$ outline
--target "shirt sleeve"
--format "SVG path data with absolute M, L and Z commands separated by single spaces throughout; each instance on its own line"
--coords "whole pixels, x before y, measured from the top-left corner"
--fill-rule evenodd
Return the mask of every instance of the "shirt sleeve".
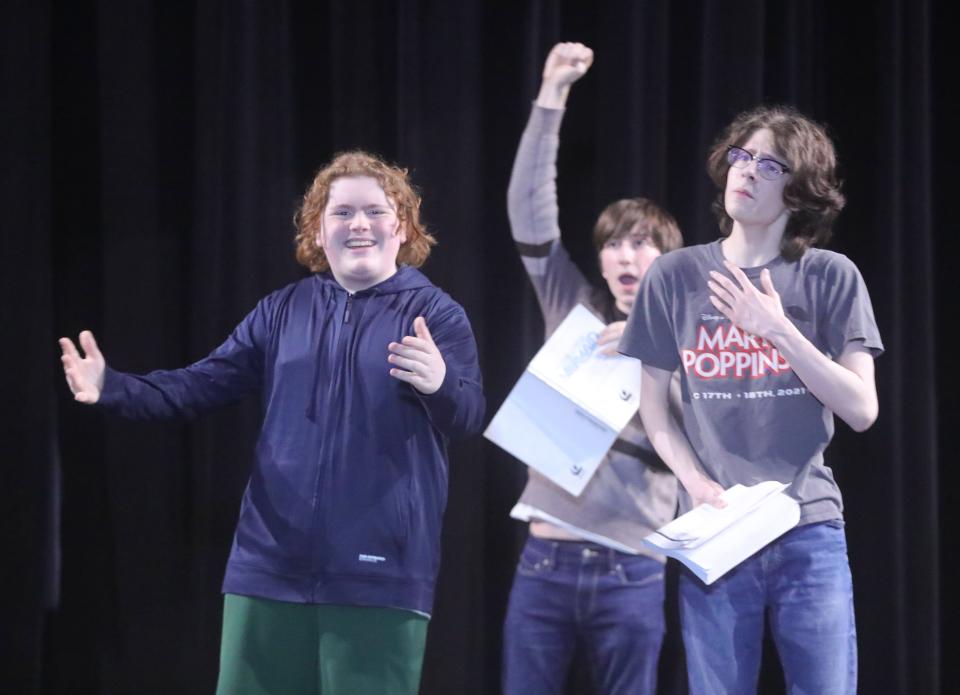
M 435 314 L 426 316 L 428 327 L 446 366 L 445 377 L 439 389 L 431 394 L 423 394 L 414 389 L 434 427 L 447 439 L 459 439 L 475 433 L 481 429 L 485 410 L 485 401 L 476 343 L 469 321 L 462 307 L 450 301 L 452 306 L 442 309 Z
M 820 331 L 829 356 L 836 359 L 850 342 L 860 342 L 877 358 L 884 349 L 876 322 L 871 300 L 865 283 L 857 267 L 846 257 L 838 254 L 825 275 L 823 306 L 827 309 L 821 314 Z
M 107 411 L 125 418 L 140 420 L 191 420 L 205 412 L 236 401 L 260 388 L 263 378 L 264 355 L 269 323 L 267 300 L 262 300 L 252 312 L 246 316 L 227 339 L 207 357 L 185 368 L 153 371 L 145 375 L 128 374 L 107 368 L 102 391 L 97 405 Z
M 535 104 L 517 150 L 508 190 L 508 210 L 511 232 L 525 270 L 530 278 L 543 314 L 548 334 L 556 327 L 576 304 L 588 283 L 561 243 L 556 185 L 556 161 L 559 144 L 559 132 L 564 110 L 543 108 Z
M 673 313 L 674 300 L 665 276 L 662 261 L 659 257 L 651 266 L 642 281 L 635 302 L 619 345 L 619 351 L 623 354 L 636 358 L 651 366 L 670 371 L 677 369 L 680 364 Z

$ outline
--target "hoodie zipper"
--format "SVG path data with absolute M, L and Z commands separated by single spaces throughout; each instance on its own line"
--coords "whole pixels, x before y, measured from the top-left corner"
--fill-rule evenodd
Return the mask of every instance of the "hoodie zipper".
M 340 372 L 340 360 L 347 351 L 344 346 L 344 341 L 350 342 L 351 338 L 344 336 L 343 326 L 350 324 L 351 312 L 354 294 L 347 292 L 344 307 L 342 324 L 338 327 L 333 343 L 334 369 Z M 325 472 L 322 466 L 318 464 L 315 480 L 312 503 L 313 533 L 325 533 L 326 529 L 320 522 L 320 499 L 323 486 L 323 476 Z M 319 556 L 314 545 L 311 561 L 312 581 L 311 594 L 315 595 L 320 567 Z M 319 462 L 328 459 L 327 452 L 332 445 L 329 436 L 324 435 Z M 338 430 L 339 428 L 330 426 L 332 422 L 330 412 L 325 412 L 324 417 L 325 429 Z M 328 406 L 332 399 L 332 391 L 334 384 L 332 381 L 328 383 L 325 401 Z

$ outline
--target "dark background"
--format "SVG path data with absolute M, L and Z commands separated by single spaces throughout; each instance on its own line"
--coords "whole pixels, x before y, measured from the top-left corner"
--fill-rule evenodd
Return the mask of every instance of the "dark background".
M 410 167 L 425 197 L 425 216 L 441 243 L 423 270 L 466 307 L 479 341 L 491 417 L 543 338 L 539 313 L 509 236 L 504 199 L 511 162 L 549 47 L 557 40 L 580 40 L 596 49 L 595 67 L 573 90 L 562 135 L 559 188 L 565 243 L 596 278 L 589 233 L 598 211 L 614 198 L 645 193 L 675 213 L 689 244 L 716 238 L 704 161 L 708 144 L 736 112 L 762 101 L 787 101 L 829 126 L 838 147 L 848 200 L 831 247 L 853 257 L 869 285 L 887 352 L 877 363 L 881 411 L 875 427 L 857 436 L 841 423 L 828 456 L 845 493 L 859 632 L 861 693 L 934 693 L 957 672 L 943 657 L 954 643 L 942 615 L 956 614 L 956 599 L 946 594 L 956 516 L 948 436 L 959 429 L 957 369 L 949 348 L 956 301 L 955 222 L 945 214 L 954 193 L 956 139 L 945 103 L 950 25 L 942 6 L 924 1 L 834 2 L 491 2 L 483 1 L 180 2 L 6 1 L 0 14 L 0 222 L 3 232 L 3 434 L 0 474 L 2 613 L 0 690 L 13 693 L 209 693 L 215 684 L 221 603 L 219 585 L 258 426 L 258 403 L 251 401 L 188 425 L 119 423 L 73 403 L 61 377 L 55 338 L 91 328 L 113 367 L 135 371 L 179 366 L 207 354 L 263 295 L 302 276 L 293 259 L 291 216 L 313 172 L 339 149 L 365 147 Z M 423 693 L 495 693 L 498 689 L 501 620 L 524 528 L 507 515 L 525 480 L 522 466 L 478 437 L 453 447 L 441 577 L 424 670 Z M 684 693 L 674 634 L 663 659 L 661 693 Z M 764 665 L 761 692 L 783 691 L 774 658 Z

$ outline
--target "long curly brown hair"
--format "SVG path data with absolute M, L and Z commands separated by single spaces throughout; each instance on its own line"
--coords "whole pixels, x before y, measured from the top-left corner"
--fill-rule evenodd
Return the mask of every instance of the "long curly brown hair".
M 790 177 L 783 190 L 783 201 L 791 211 L 781 244 L 781 254 L 789 261 L 800 259 L 808 247 L 825 244 L 831 236 L 833 222 L 846 203 L 836 174 L 837 160 L 833 143 L 823 127 L 788 105 L 764 105 L 739 114 L 715 142 L 707 160 L 707 172 L 720 191 L 712 206 L 723 235 L 728 236 L 732 229 L 732 220 L 725 210 L 724 193 L 729 165 L 726 159 L 728 145 L 742 146 L 755 131 L 766 128 L 772 132 L 776 149 L 786 158 L 791 170 Z
M 425 262 L 436 240 L 427 230 L 420 218 L 421 198 L 409 180 L 408 170 L 388 163 L 376 156 L 364 151 L 355 150 L 339 153 L 317 173 L 294 217 L 294 222 L 298 231 L 295 238 L 297 261 L 314 272 L 323 272 L 329 268 L 329 262 L 322 248 L 317 242 L 324 211 L 328 202 L 330 189 L 335 180 L 345 177 L 367 176 L 376 180 L 389 200 L 395 207 L 398 220 L 406 234 L 406 241 L 401 245 L 397 259 L 398 263 L 418 267 Z

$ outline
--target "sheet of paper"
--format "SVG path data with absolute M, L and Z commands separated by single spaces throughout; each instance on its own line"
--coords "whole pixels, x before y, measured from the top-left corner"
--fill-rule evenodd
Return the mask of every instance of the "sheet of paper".
M 765 481 L 751 486 L 735 485 L 724 491 L 723 497 L 728 503 L 727 507 L 720 509 L 707 505 L 701 505 L 645 537 L 643 542 L 650 548 L 681 561 L 708 585 L 799 523 L 800 507 L 796 501 L 783 492 L 789 485 L 776 481 Z
M 613 429 L 562 395 L 531 373 L 525 372 L 489 425 L 484 435 L 527 465 L 532 467 L 575 496 L 581 493 L 618 434 L 618 430 Z
M 686 559 L 675 556 L 685 562 L 705 583 L 710 584 L 796 525 L 801 517 L 798 503 L 781 491 L 765 498 L 760 505 L 705 543 L 694 548 L 681 550 Z
M 702 504 L 656 531 L 657 538 L 655 542 L 662 547 L 691 549 L 697 547 L 716 535 L 758 506 L 768 497 L 784 490 L 789 484 L 774 481 L 765 481 L 751 486 L 735 485 L 724 491 L 721 497 L 727 502 L 727 507 L 719 508 L 706 504 Z
M 641 369 L 640 361 L 620 355 L 610 356 L 602 354 L 597 347 L 597 339 L 605 325 L 582 305 L 577 305 L 557 328 L 528 366 L 529 371 L 618 432 L 625 426 L 638 409 Z
M 574 495 L 581 493 L 619 433 L 636 412 L 639 404 L 640 363 L 629 358 L 601 355 L 597 347 L 597 339 L 605 324 L 581 305 L 577 305 L 554 332 L 532 361 L 488 427 L 485 436 Z

